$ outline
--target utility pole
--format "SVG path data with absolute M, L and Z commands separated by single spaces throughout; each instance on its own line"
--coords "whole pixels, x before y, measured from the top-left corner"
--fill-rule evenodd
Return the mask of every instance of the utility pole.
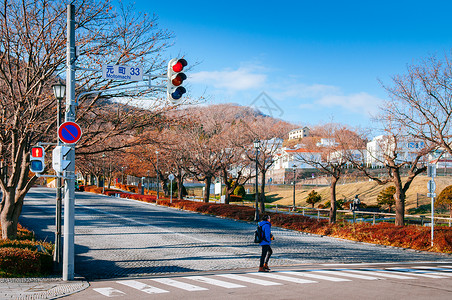
M 66 157 L 71 163 L 64 172 L 65 183 L 64 188 L 64 236 L 63 259 L 63 281 L 74 280 L 74 236 L 75 214 L 75 144 L 71 144 L 71 149 Z M 67 47 L 66 70 L 66 110 L 65 121 L 75 121 L 75 64 L 76 58 L 75 51 L 75 19 L 74 15 L 75 9 L 74 5 L 70 4 L 67 7 Z

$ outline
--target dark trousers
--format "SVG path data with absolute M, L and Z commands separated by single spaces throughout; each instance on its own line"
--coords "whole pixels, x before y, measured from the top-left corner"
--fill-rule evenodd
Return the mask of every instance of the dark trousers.
M 265 262 L 266 265 L 267 264 L 273 252 L 270 246 L 271 245 L 262 245 L 262 252 L 260 260 L 260 265 L 258 266 L 263 267 Z

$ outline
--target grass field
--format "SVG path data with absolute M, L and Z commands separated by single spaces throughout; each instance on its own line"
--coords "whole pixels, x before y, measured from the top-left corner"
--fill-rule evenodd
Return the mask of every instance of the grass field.
M 368 205 L 373 205 L 377 204 L 377 197 L 383 189 L 391 185 L 390 183 L 382 186 L 373 181 L 362 182 L 337 185 L 336 190 L 336 195 L 337 199 L 345 199 L 351 200 L 358 194 L 361 201 Z M 414 180 L 407 193 L 406 209 L 416 207 L 417 204 L 422 205 L 430 203 L 430 198 L 426 198 L 427 190 L 427 183 L 432 178 L 425 176 L 417 176 Z M 292 205 L 293 201 L 293 188 L 289 186 L 283 187 L 271 186 L 267 189 L 266 196 L 267 200 L 274 204 L 285 205 Z M 309 192 L 314 189 L 322 196 L 322 202 L 318 203 L 324 203 L 330 200 L 330 191 L 329 187 L 306 188 L 297 186 L 295 196 L 296 205 L 301 206 L 309 206 L 305 201 Z M 447 186 L 452 185 L 452 177 L 448 176 L 435 177 L 437 196 Z

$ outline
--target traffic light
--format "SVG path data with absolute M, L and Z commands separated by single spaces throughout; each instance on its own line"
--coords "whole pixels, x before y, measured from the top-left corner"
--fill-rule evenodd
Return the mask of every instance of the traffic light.
M 41 173 L 44 171 L 45 167 L 44 158 L 45 160 L 45 151 L 43 147 L 41 146 L 35 146 L 31 148 L 30 163 L 30 171 L 31 171 L 35 173 Z
M 55 171 L 61 173 L 68 168 L 68 167 L 71 162 L 72 161 L 64 159 L 71 149 L 71 147 L 63 146 L 56 146 L 52 152 L 52 166 Z
M 183 81 L 187 79 L 187 76 L 182 72 L 184 67 L 187 66 L 187 61 L 184 59 L 173 59 L 169 61 L 168 66 L 167 76 L 168 80 L 167 89 L 167 96 L 168 100 L 176 104 L 185 92 L 186 94 L 186 89 L 182 85 Z

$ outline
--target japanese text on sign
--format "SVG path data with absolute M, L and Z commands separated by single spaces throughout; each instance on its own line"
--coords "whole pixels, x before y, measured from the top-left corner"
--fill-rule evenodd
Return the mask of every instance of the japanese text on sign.
M 142 81 L 143 79 L 143 72 L 142 67 L 135 67 L 119 65 L 103 65 L 102 72 L 103 70 L 103 78 L 106 79 L 126 80 L 135 81 Z

